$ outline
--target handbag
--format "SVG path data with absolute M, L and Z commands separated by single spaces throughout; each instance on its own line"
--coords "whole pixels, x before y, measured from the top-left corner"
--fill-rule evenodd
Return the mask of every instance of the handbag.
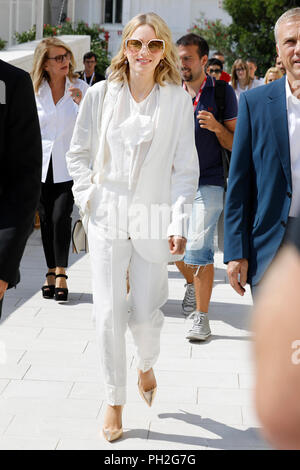
M 85 232 L 83 224 L 81 219 L 78 219 L 75 223 L 72 232 L 72 249 L 73 253 L 79 254 L 82 252 L 88 253 L 89 251 L 88 241 L 87 236 Z M 102 109 L 107 90 L 107 81 L 106 79 L 104 86 L 105 87 L 101 105 Z
M 88 240 L 81 219 L 78 219 L 75 223 L 72 232 L 72 249 L 73 253 L 79 254 L 82 252 L 88 253 L 89 251 Z

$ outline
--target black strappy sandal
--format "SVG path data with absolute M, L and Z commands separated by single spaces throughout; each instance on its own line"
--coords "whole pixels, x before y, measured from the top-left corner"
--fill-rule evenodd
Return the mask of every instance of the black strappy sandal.
M 57 301 L 67 301 L 68 299 L 68 288 L 55 287 L 54 299 Z M 66 279 L 68 279 L 68 276 L 64 274 L 60 274 L 56 275 L 56 278 L 62 277 Z
M 53 299 L 55 294 L 55 285 L 45 285 L 41 287 L 43 299 L 44 298 L 47 299 Z M 55 272 L 51 273 L 52 272 L 48 272 L 45 277 L 52 276 L 56 277 L 56 276 Z

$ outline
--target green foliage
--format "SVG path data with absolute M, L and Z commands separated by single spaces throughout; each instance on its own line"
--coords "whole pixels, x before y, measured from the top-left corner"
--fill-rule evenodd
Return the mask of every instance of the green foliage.
M 3 40 L 0 38 L 0 50 L 4 49 L 6 45 L 7 41 Z
M 274 65 L 274 61 L 276 54 L 276 48 L 274 36 L 274 27 L 277 20 L 286 10 L 300 5 L 300 0 L 224 0 L 224 9 L 231 15 L 233 22 L 228 29 L 229 35 L 231 39 L 232 48 L 235 52 L 236 56 L 246 58 L 250 56 L 256 58 L 258 65 L 258 72 L 262 76 L 270 66 Z
M 246 59 L 253 56 L 257 61 L 258 67 L 258 75 L 263 76 L 268 68 L 273 65 L 276 54 L 276 48 L 274 36 L 274 27 L 277 20 L 286 10 L 295 7 L 300 6 L 300 0 L 224 0 L 224 8 L 232 18 L 232 23 L 228 26 L 224 25 L 221 20 L 209 21 L 202 14 L 200 19 L 197 20 L 191 31 L 204 37 L 208 42 L 210 49 L 219 50 L 223 52 L 225 56 L 229 71 L 235 59 L 239 57 Z
M 44 24 L 43 31 L 43 37 L 50 37 L 64 35 L 89 35 L 91 38 L 91 51 L 95 53 L 97 57 L 97 64 L 96 71 L 103 75 L 110 62 L 107 52 L 106 42 L 103 38 L 105 30 L 97 25 L 90 26 L 83 21 L 73 24 L 71 23 L 69 18 L 66 18 L 65 22 L 57 26 L 53 26 L 49 24 Z M 31 29 L 22 33 L 15 33 L 15 38 L 18 44 L 35 40 L 36 32 L 36 26 L 34 25 Z
M 219 50 L 223 52 L 226 59 L 227 64 L 231 65 L 235 59 L 235 55 L 232 49 L 231 39 L 229 34 L 228 27 L 222 23 L 221 19 L 217 19 L 214 21 L 210 21 L 206 19 L 204 13 L 201 13 L 201 17 L 196 21 L 194 25 L 189 31 L 193 33 L 197 34 L 203 37 L 207 42 L 209 46 L 210 50 Z
M 107 46 L 106 42 L 103 37 L 105 30 L 97 25 L 95 24 L 90 26 L 82 20 L 76 24 L 72 25 L 68 17 L 66 20 L 61 26 L 58 26 L 59 34 L 62 35 L 68 34 L 75 35 L 89 35 L 91 38 L 91 51 L 95 53 L 97 57 L 97 62 L 96 71 L 104 75 L 106 68 L 109 66 L 110 62 L 107 52 Z
M 20 33 L 16 32 L 14 36 L 18 44 L 24 43 L 35 40 L 36 32 L 36 27 L 35 24 L 32 28 L 22 33 Z

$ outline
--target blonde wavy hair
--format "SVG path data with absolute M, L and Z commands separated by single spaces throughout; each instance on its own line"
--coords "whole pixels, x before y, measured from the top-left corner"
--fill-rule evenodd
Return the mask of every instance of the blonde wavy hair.
M 276 67 L 272 67 L 267 70 L 267 71 L 264 78 L 264 83 L 267 84 L 268 84 L 268 79 L 270 74 L 272 73 L 276 75 L 277 76 L 276 80 L 282 78 L 283 76 L 281 70 Z
M 79 76 L 75 72 L 75 68 L 76 66 L 74 56 L 70 47 L 58 38 L 50 37 L 42 40 L 35 49 L 33 61 L 33 67 L 31 72 L 31 76 L 35 93 L 37 93 L 44 79 L 46 79 L 49 83 L 50 79 L 48 72 L 44 68 L 46 62 L 48 58 L 48 54 L 51 47 L 61 47 L 71 54 L 68 77 L 72 82 Z
M 113 80 L 122 82 L 129 78 L 129 66 L 126 60 L 125 51 L 125 41 L 130 38 L 133 33 L 139 26 L 148 25 L 152 27 L 155 33 L 157 39 L 161 39 L 165 41 L 165 47 L 163 59 L 159 65 L 155 68 L 154 77 L 155 82 L 162 86 L 163 86 L 165 82 L 181 85 L 181 81 L 178 52 L 176 47 L 172 40 L 172 34 L 169 28 L 163 19 L 155 13 L 152 12 L 144 14 L 140 14 L 131 19 L 127 24 L 123 30 L 121 47 L 117 55 L 112 59 L 111 64 L 108 70 L 109 78 L 108 76 L 109 81 L 114 81 Z
M 234 89 L 236 89 L 237 88 L 238 80 L 236 69 L 241 67 L 245 69 L 246 71 L 246 85 L 248 85 L 252 84 L 253 80 L 251 78 L 249 73 L 249 69 L 247 64 L 245 60 L 238 58 L 233 64 L 231 74 L 231 84 Z

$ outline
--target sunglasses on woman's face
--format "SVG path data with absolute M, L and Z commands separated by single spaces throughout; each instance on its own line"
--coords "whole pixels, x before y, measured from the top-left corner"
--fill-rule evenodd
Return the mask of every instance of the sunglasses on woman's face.
M 235 72 L 240 72 L 246 70 L 244 67 L 240 67 L 242 68 L 238 68 L 234 69 L 237 71 Z
M 125 47 L 129 52 L 134 53 L 140 52 L 144 46 L 146 47 L 149 53 L 154 54 L 161 52 L 163 52 L 165 48 L 165 44 L 164 40 L 158 39 L 153 39 L 145 43 L 138 39 L 127 39 L 125 42 Z
M 64 59 L 66 60 L 70 60 L 71 59 L 71 55 L 70 52 L 66 52 L 66 53 L 62 55 L 58 55 L 52 58 L 50 57 L 48 57 L 48 60 L 54 60 L 58 63 L 63 63 Z

